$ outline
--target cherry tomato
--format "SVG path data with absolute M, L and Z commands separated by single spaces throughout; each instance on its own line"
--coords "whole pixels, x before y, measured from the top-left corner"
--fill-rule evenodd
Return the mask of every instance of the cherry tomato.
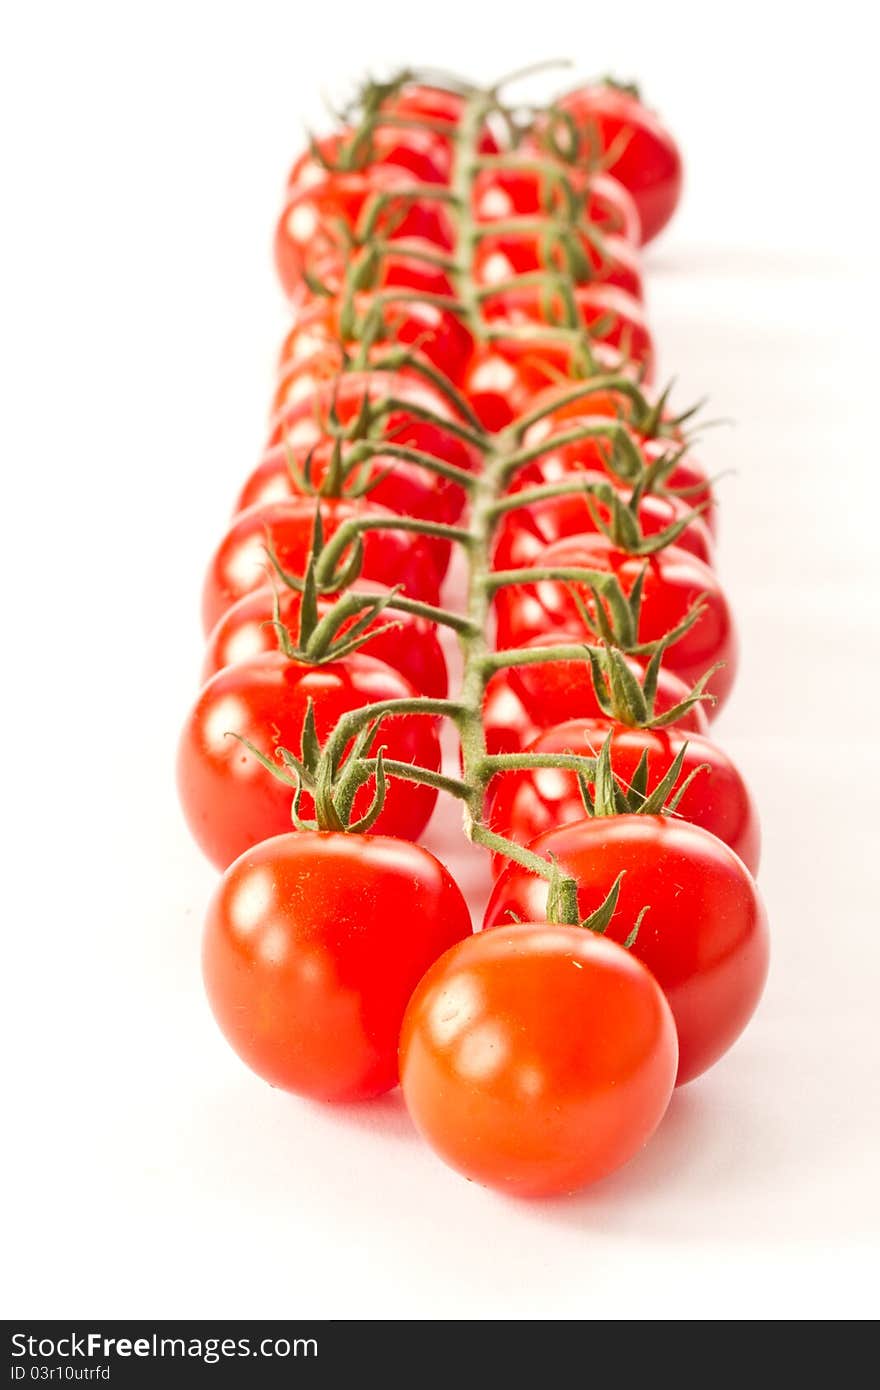
M 638 300 L 613 284 L 590 284 L 574 286 L 572 297 L 580 318 L 592 341 L 604 343 L 617 350 L 626 360 L 638 364 L 644 371 L 646 380 L 650 381 L 655 354 L 652 339 L 642 307 Z M 495 328 L 509 326 L 514 328 L 535 324 L 566 326 L 566 304 L 558 291 L 537 285 L 501 289 L 482 300 L 485 319 Z
M 448 524 L 458 521 L 464 505 L 464 492 L 460 487 L 416 464 L 388 455 L 379 454 L 355 468 L 352 481 L 357 488 L 372 480 L 374 485 L 363 495 L 369 503 L 400 515 Z M 236 514 L 252 506 L 259 506 L 295 497 L 311 497 L 314 507 L 315 490 L 323 488 L 332 461 L 333 445 L 328 441 L 300 454 L 295 463 L 303 470 L 308 455 L 312 492 L 299 485 L 290 467 L 288 454 L 284 444 L 269 448 L 256 469 L 247 480 L 236 502 Z M 438 576 L 441 580 L 448 568 L 451 542 L 439 537 L 424 537 L 424 541 L 434 558 Z M 463 447 L 446 449 L 447 455 L 455 453 L 458 466 L 466 466 L 469 457 Z M 447 436 L 449 444 L 457 442 Z
M 524 233 L 510 231 L 480 237 L 472 263 L 472 270 L 476 283 L 483 287 L 502 283 L 516 276 L 544 269 L 566 272 L 570 270 L 570 261 L 563 242 L 546 241 L 544 237 L 536 232 Z M 618 235 L 608 235 L 598 243 L 584 232 L 575 230 L 573 234 L 588 269 L 583 279 L 616 286 L 639 300 L 643 299 L 644 290 L 639 256 L 631 242 Z
M 379 165 L 366 172 L 329 175 L 321 181 L 294 187 L 289 194 L 276 230 L 275 243 L 276 268 L 283 288 L 290 295 L 299 286 L 307 271 L 329 253 L 344 251 L 348 234 L 357 232 L 360 219 L 367 214 L 367 205 L 381 204 L 373 234 L 387 240 L 416 237 L 448 251 L 454 246 L 454 237 L 447 213 L 441 202 L 429 195 L 429 185 L 419 185 L 403 170 L 387 165 Z M 412 190 L 424 186 L 425 197 L 412 196 Z
M 530 718 L 517 694 L 511 688 L 507 671 L 500 671 L 493 675 L 487 684 L 483 706 L 483 726 L 487 749 L 490 754 L 521 751 L 536 737 L 540 730 Z
M 293 789 L 269 772 L 232 733 L 247 740 L 273 760 L 279 747 L 301 756 L 304 719 L 311 700 L 318 739 L 323 743 L 343 714 L 373 702 L 414 697 L 416 690 L 401 674 L 376 659 L 358 652 L 322 666 L 303 665 L 275 651 L 220 671 L 205 685 L 183 729 L 178 754 L 178 789 L 190 831 L 208 858 L 221 869 L 254 844 L 290 829 Z M 441 763 L 436 721 L 422 716 L 404 715 L 384 719 L 370 747 L 385 747 L 388 758 L 410 762 L 436 772 Z M 437 795 L 433 788 L 389 777 L 385 805 L 376 823 L 376 832 L 417 839 L 429 820 Z M 372 781 L 357 792 L 353 820 L 368 810 L 374 786 Z M 304 794 L 300 813 L 307 819 L 314 814 L 310 795 Z
M 312 391 L 297 390 L 295 397 L 279 407 L 272 421 L 269 445 L 284 441 L 292 448 L 310 448 L 328 436 L 332 415 L 342 425 L 351 426 L 367 407 L 374 413 L 374 425 L 381 423 L 382 437 L 409 444 L 444 459 L 448 450 L 458 448 L 449 426 L 460 422 L 454 408 L 437 387 L 411 374 L 395 371 L 371 370 L 350 372 L 318 384 Z M 420 419 L 423 412 L 430 412 L 432 419 Z M 459 461 L 460 450 L 452 455 L 453 461 Z
M 680 1056 L 677 1085 L 689 1081 L 710 1067 L 736 1040 L 754 1012 L 765 984 L 769 954 L 766 916 L 756 885 L 739 857 L 718 838 L 700 826 L 666 816 L 623 815 L 575 822 L 542 834 L 530 846 L 538 855 L 551 857 L 578 883 L 578 909 L 584 918 L 600 907 L 619 873 L 623 872 L 617 905 L 606 934 L 617 942 L 629 936 L 643 907 L 648 907 L 631 952 L 648 967 L 666 994 L 677 1026 Z M 484 927 L 504 926 L 514 918 L 539 921 L 546 916 L 547 882 L 512 863 L 497 880 L 485 914 Z
M 606 84 L 577 89 L 561 99 L 558 105 L 571 116 L 583 132 L 586 146 L 593 146 L 594 152 L 611 156 L 605 168 L 633 195 L 641 222 L 643 244 L 652 240 L 670 220 L 680 199 L 684 170 L 679 150 L 668 131 L 632 90 Z M 598 136 L 598 151 L 594 147 Z
M 496 534 L 492 565 L 497 569 L 521 568 L 537 562 L 548 545 L 561 538 L 599 530 L 593 511 L 584 492 L 577 492 L 566 496 L 550 497 L 505 514 Z M 644 538 L 654 536 L 684 518 L 692 509 L 677 498 L 647 494 L 638 503 L 638 520 Z M 709 566 L 714 561 L 711 535 L 701 517 L 693 517 L 674 541 L 678 547 L 691 553 Z M 607 504 L 594 498 L 592 504 L 606 524 L 611 523 L 611 511 Z M 609 484 L 608 474 L 584 472 L 583 483 Z M 615 488 L 625 502 L 632 493 L 622 487 Z
M 647 755 L 649 793 L 667 772 L 682 748 L 687 743 L 679 785 L 697 768 L 701 768 L 679 802 L 675 814 L 682 819 L 706 828 L 731 847 L 755 876 L 760 859 L 760 830 L 754 803 L 739 771 L 725 752 L 705 736 L 677 728 L 629 729 L 606 720 L 580 719 L 557 725 L 537 736 L 527 747 L 532 752 L 598 755 L 608 735 L 612 734 L 611 761 L 616 780 L 625 789 L 629 787 L 643 754 Z M 546 830 L 584 818 L 584 807 L 575 773 L 558 767 L 500 773 L 491 783 L 487 819 L 495 831 L 526 845 Z M 500 855 L 493 862 L 499 872 L 505 863 Z
M 405 1006 L 421 975 L 441 953 L 471 933 L 471 922 L 462 894 L 444 866 L 422 847 L 382 836 L 302 833 L 280 835 L 246 852 L 224 874 L 208 910 L 203 943 L 203 971 L 210 1005 L 223 1034 L 244 1062 L 271 1085 L 325 1101 L 356 1101 L 378 1096 L 398 1083 L 397 1041 Z
M 242 596 L 265 586 L 270 569 L 266 545 L 271 545 L 284 571 L 299 577 L 304 576 L 311 550 L 316 505 L 320 505 L 325 539 L 329 539 L 344 521 L 366 516 L 391 520 L 396 515 L 379 507 L 368 498 L 354 501 L 332 499 L 296 498 L 252 507 L 237 515 L 210 562 L 203 589 L 202 612 L 205 634 L 209 634 L 224 613 Z M 407 595 L 436 605 L 439 595 L 436 558 L 424 537 L 391 529 L 366 532 L 363 537 L 363 576 L 389 587 L 400 584 Z
M 370 245 L 346 254 L 342 250 L 329 252 L 309 268 L 318 282 L 334 295 L 341 295 L 346 286 L 348 276 L 353 276 L 359 289 L 363 291 L 412 290 L 431 295 L 450 296 L 454 293 L 453 283 L 448 272 L 433 259 L 439 254 L 435 245 L 415 239 L 396 240 L 385 253 L 378 255 Z M 291 292 L 290 303 L 295 313 L 314 301 L 326 302 L 327 296 L 319 293 L 303 281 Z
M 510 490 L 560 481 L 572 473 L 608 471 L 607 453 L 610 438 L 594 435 L 564 443 L 557 441 L 581 427 L 595 428 L 605 417 L 619 419 L 626 423 L 647 464 L 681 451 L 675 438 L 645 438 L 631 423 L 631 404 L 622 391 L 609 391 L 585 394 L 582 399 L 552 409 L 525 432 L 524 445 L 530 449 L 546 443 L 546 451 L 517 473 Z M 710 479 L 702 465 L 688 453 L 678 457 L 664 484 L 667 489 L 681 493 L 681 501 L 690 509 L 700 508 L 703 522 L 714 537 L 717 531 L 716 506 Z M 552 405 L 553 398 L 549 391 L 531 402 L 531 406 Z
M 500 670 L 489 679 L 484 697 L 483 720 L 488 752 L 520 752 L 545 729 L 578 718 L 605 718 L 604 712 L 597 699 L 590 671 L 585 661 L 581 662 L 546 662 Z M 665 668 L 660 669 L 655 704 L 656 715 L 667 712 L 687 697 L 689 689 L 681 679 Z M 675 720 L 675 728 L 703 734 L 709 729 L 704 704 L 700 702 Z M 536 637 L 521 645 L 527 648 L 583 641 L 583 635 L 560 632 Z M 645 667 L 633 658 L 626 658 L 627 664 L 641 684 Z
M 716 662 L 726 663 L 714 674 L 708 688 L 716 700 L 716 714 L 731 691 L 736 671 L 737 645 L 732 614 L 714 573 L 693 555 L 673 545 L 649 557 L 633 557 L 615 548 L 603 534 L 566 537 L 548 546 L 540 559 L 540 567 L 585 568 L 615 575 L 627 594 L 644 568 L 645 574 L 639 623 L 639 641 L 650 642 L 660 639 L 679 624 L 699 598 L 704 611 L 689 630 L 667 650 L 666 666 L 692 687 Z M 496 597 L 498 647 L 518 646 L 533 637 L 552 631 L 586 632 L 572 593 L 577 590 L 588 607 L 593 601 L 585 585 L 546 579 L 531 585 L 504 586 Z
M 520 1197 L 570 1193 L 622 1165 L 644 1145 L 666 1112 L 678 1063 L 675 1028 L 661 990 L 634 955 L 586 930 L 528 922 L 469 937 L 437 960 L 417 987 L 405 1012 L 400 1045 L 400 1074 L 405 1102 L 419 1132 L 446 1162 L 472 1180 Z
M 641 224 L 635 201 L 620 181 L 606 173 L 589 173 L 582 168 L 559 164 L 558 170 L 514 169 L 489 168 L 478 172 L 473 184 L 472 207 L 477 222 L 497 222 L 517 216 L 545 216 L 553 213 L 567 215 L 567 206 L 559 181 L 564 178 L 571 188 L 584 201 L 580 219 L 604 235 L 619 235 L 636 246 L 641 241 Z M 546 158 L 542 154 L 541 163 L 546 164 Z
M 454 385 L 463 382 L 473 351 L 473 337 L 460 319 L 450 311 L 430 302 L 384 296 L 376 328 L 377 297 L 369 291 L 355 295 L 356 335 L 363 335 L 368 319 L 378 335 L 365 354 L 369 363 L 381 363 L 398 346 L 405 348 L 410 356 L 436 369 Z M 362 353 L 361 339 L 342 332 L 340 300 L 323 298 L 297 308 L 294 323 L 284 342 L 273 408 L 274 414 L 314 390 L 314 384 L 337 378 L 346 367 L 345 354 Z M 410 378 L 423 385 L 425 379 L 416 366 L 405 363 L 395 370 L 397 380 Z
M 360 650 L 385 662 L 403 675 L 419 691 L 429 697 L 442 698 L 449 692 L 446 663 L 435 624 L 398 610 L 384 609 L 369 626 L 370 637 Z M 207 682 L 217 671 L 278 649 L 277 633 L 272 625 L 275 593 L 268 585 L 243 596 L 225 612 L 209 636 L 202 671 L 202 679 Z M 298 635 L 301 599 L 297 591 L 284 588 L 279 594 L 279 617 L 296 641 Z M 353 587 L 359 594 L 385 593 L 383 586 L 360 578 Z M 318 601 L 319 615 L 324 616 L 334 604 L 334 598 L 320 597 Z M 342 625 L 343 634 L 351 627 L 354 618 Z M 390 631 L 381 631 L 391 623 Z
M 376 123 L 371 131 L 369 141 L 354 150 L 355 132 L 348 127 L 315 141 L 316 148 L 305 151 L 293 165 L 288 180 L 288 189 L 310 186 L 338 173 L 374 171 L 384 165 L 405 171 L 414 181 L 436 184 L 447 182 L 449 173 L 449 142 L 444 137 L 414 126 L 405 129 Z
M 581 379 L 583 371 L 576 361 L 578 353 L 571 343 L 560 339 L 505 336 L 476 348 L 467 366 L 462 382 L 463 392 L 483 425 L 490 430 L 501 430 L 553 393 L 567 389 Z M 638 375 L 637 365 L 626 360 L 605 342 L 590 343 L 590 353 L 596 370 L 634 379 Z M 527 434 L 525 442 L 539 441 L 536 425 Z

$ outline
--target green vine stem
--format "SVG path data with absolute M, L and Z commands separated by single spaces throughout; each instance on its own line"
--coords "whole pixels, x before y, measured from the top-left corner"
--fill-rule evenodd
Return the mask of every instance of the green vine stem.
M 572 256 L 565 255 L 565 266 L 515 277 L 512 285 L 532 285 L 560 293 L 568 322 L 497 326 L 485 320 L 482 303 L 504 287 L 478 288 L 472 270 L 479 242 L 497 230 L 556 232 L 564 252 L 566 237 L 579 228 L 586 190 L 569 179 L 561 147 L 548 159 L 518 153 L 516 111 L 501 104 L 497 88 L 480 89 L 461 82 L 455 87 L 465 102 L 458 127 L 443 127 L 453 151 L 449 186 L 406 186 L 368 198 L 354 233 L 354 244 L 367 249 L 346 275 L 341 321 L 351 330 L 355 322 L 355 294 L 364 275 L 375 274 L 376 256 L 391 248 L 378 228 L 384 211 L 427 199 L 444 205 L 455 230 L 455 247 L 447 254 L 422 257 L 447 272 L 453 287 L 451 296 L 393 289 L 373 291 L 376 307 L 356 360 L 359 370 L 376 369 L 377 358 L 369 356 L 381 330 L 376 318 L 387 305 L 413 300 L 456 314 L 478 343 L 520 338 L 572 344 L 591 374 L 559 391 L 498 433 L 481 427 L 469 404 L 455 392 L 456 418 L 442 419 L 428 408 L 391 395 L 367 403 L 354 425 L 343 426 L 331 410 L 327 433 L 349 445 L 351 468 L 381 453 L 422 465 L 462 485 L 468 497 L 467 525 L 452 526 L 401 518 L 364 518 L 344 523 L 313 561 L 316 588 L 355 568 L 364 531 L 393 527 L 449 540 L 462 546 L 469 569 L 465 610 L 460 616 L 392 593 L 384 607 L 427 617 L 455 630 L 463 655 L 462 685 L 456 699 L 413 698 L 376 703 L 344 714 L 324 744 L 314 778 L 316 807 L 331 824 L 350 809 L 356 789 L 373 776 L 377 789 L 372 809 L 352 829 L 372 824 L 382 799 L 385 775 L 407 778 L 452 794 L 463 802 L 465 834 L 474 842 L 519 863 L 547 880 L 549 919 L 578 924 L 576 884 L 553 863 L 497 834 L 484 823 L 485 794 L 493 776 L 508 770 L 555 766 L 575 771 L 582 782 L 596 777 L 597 760 L 572 754 L 488 754 L 482 709 L 488 679 L 500 666 L 537 661 L 592 660 L 588 647 L 565 644 L 527 652 L 492 652 L 488 636 L 494 594 L 504 585 L 554 579 L 587 585 L 599 608 L 604 603 L 631 650 L 636 650 L 640 582 L 625 596 L 614 575 L 580 568 L 537 568 L 492 572 L 491 555 L 495 532 L 507 510 L 549 497 L 592 490 L 578 479 L 506 496 L 516 472 L 554 448 L 598 438 L 608 444 L 608 470 L 636 489 L 636 500 L 664 475 L 659 467 L 651 477 L 631 432 L 633 426 L 651 437 L 680 428 L 681 421 L 665 421 L 665 394 L 657 405 L 648 403 L 637 378 L 592 369 L 591 336 L 581 319 L 573 293 Z M 462 772 L 460 779 L 385 759 L 383 750 L 367 757 L 367 745 L 385 719 L 404 714 L 451 718 L 461 742 Z M 532 171 L 545 179 L 564 206 L 535 217 L 477 224 L 472 209 L 474 179 L 487 168 Z M 375 426 L 397 409 L 442 427 L 480 453 L 483 469 L 470 475 L 374 436 Z M 395 86 L 371 90 L 362 102 L 362 129 L 355 132 L 350 160 L 361 160 L 375 125 L 384 119 L 380 102 Z M 528 443 L 528 432 L 554 410 L 583 401 L 587 419 L 548 438 Z M 313 629 L 319 643 L 376 600 L 350 593 Z M 492 114 L 509 124 L 513 149 L 499 155 L 480 154 L 480 136 Z M 589 416 L 590 396 L 615 392 L 628 401 L 631 420 Z M 301 767 L 288 755 L 285 760 L 301 783 Z M 412 359 L 391 353 L 389 359 L 401 364 Z M 343 564 L 348 549 L 355 551 L 355 562 Z M 605 907 L 613 911 L 616 884 Z M 289 576 L 281 576 L 295 588 L 302 585 Z

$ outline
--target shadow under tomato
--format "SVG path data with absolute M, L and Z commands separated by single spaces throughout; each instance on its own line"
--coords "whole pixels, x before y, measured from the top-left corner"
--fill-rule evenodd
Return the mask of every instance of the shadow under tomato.
M 345 1103 L 335 1102 L 331 1104 L 312 1100 L 298 1101 L 312 1115 L 343 1128 L 354 1128 L 375 1133 L 384 1138 L 414 1142 L 419 1138 L 404 1104 L 401 1091 L 397 1088 L 371 1100 Z

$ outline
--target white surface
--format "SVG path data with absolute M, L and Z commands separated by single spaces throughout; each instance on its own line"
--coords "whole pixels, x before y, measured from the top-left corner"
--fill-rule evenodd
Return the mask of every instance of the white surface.
M 661 1317 L 840 1317 L 876 1314 L 877 1186 L 878 749 L 876 696 L 878 638 L 875 227 L 868 219 L 868 68 L 860 5 L 839 4 L 827 26 L 801 6 L 738 5 L 723 26 L 700 5 L 554 6 L 537 34 L 505 5 L 383 3 L 384 27 L 361 5 L 93 4 L 8 10 L 0 49 L 3 132 L 3 387 L 4 799 L 7 810 L 3 974 L 9 1121 L 5 1146 L 7 1316 Z M 745 638 L 741 682 L 718 733 L 751 779 L 763 816 L 775 959 L 765 1002 L 745 1039 L 713 1073 L 678 1096 L 657 1139 L 627 1170 L 574 1201 L 518 1206 L 461 1181 L 417 1141 L 396 1096 L 364 1109 L 325 1110 L 270 1091 L 242 1068 L 213 1028 L 197 973 L 200 916 L 215 877 L 189 842 L 173 796 L 173 746 L 199 668 L 198 598 L 202 569 L 258 447 L 283 317 L 268 251 L 283 178 L 322 85 L 339 92 L 369 64 L 423 57 L 491 75 L 539 55 L 575 51 L 581 70 L 635 74 L 684 144 L 689 194 L 676 226 L 649 257 L 650 304 L 665 370 L 739 424 L 706 437 L 704 458 L 739 475 L 724 484 L 722 564 Z

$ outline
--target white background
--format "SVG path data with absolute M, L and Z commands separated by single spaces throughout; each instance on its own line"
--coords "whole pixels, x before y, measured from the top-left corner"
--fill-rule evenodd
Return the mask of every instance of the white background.
M 558 4 L 540 9 L 542 30 L 508 3 L 150 4 L 93 3 L 10 8 L 0 37 L 2 301 L 3 633 L 3 1019 L 8 1080 L 6 1316 L 809 1318 L 875 1315 L 878 1218 L 877 1018 L 878 914 L 877 559 L 876 225 L 868 216 L 876 159 L 863 7 L 839 3 L 825 25 L 804 5 Z M 745 652 L 737 694 L 717 731 L 752 781 L 766 827 L 765 889 L 775 942 L 772 977 L 759 1015 L 739 1046 L 714 1072 L 676 1097 L 658 1138 L 626 1170 L 575 1200 L 518 1205 L 461 1181 L 418 1142 L 396 1095 L 365 1108 L 326 1110 L 269 1090 L 243 1069 L 218 1035 L 203 1000 L 198 969 L 199 922 L 215 876 L 189 841 L 174 800 L 173 749 L 199 666 L 198 598 L 202 571 L 239 484 L 257 457 L 283 313 L 270 262 L 270 238 L 287 167 L 323 89 L 339 93 L 366 68 L 429 59 L 488 77 L 544 54 L 573 54 L 579 71 L 636 75 L 684 145 L 689 175 L 686 205 L 648 261 L 650 306 L 666 372 L 738 424 L 707 436 L 703 453 L 713 470 L 736 469 L 724 483 L 722 569 L 741 621 Z

